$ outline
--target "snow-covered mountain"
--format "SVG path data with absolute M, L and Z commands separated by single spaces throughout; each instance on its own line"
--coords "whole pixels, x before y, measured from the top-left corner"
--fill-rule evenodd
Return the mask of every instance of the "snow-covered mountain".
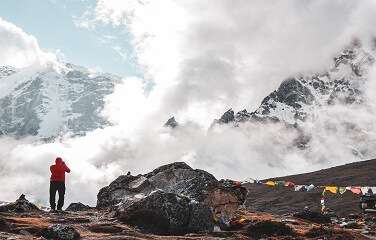
M 120 78 L 113 75 L 93 72 L 85 68 L 70 64 L 61 64 L 58 66 L 54 65 L 21 69 L 5 66 L 0 66 L 0 135 L 13 135 L 19 137 L 32 135 L 42 138 L 54 137 L 69 132 L 75 135 L 82 135 L 88 131 L 106 126 L 110 123 L 99 114 L 104 105 L 104 98 L 113 92 L 115 84 L 119 82 Z M 236 113 L 231 109 L 224 113 L 220 119 L 215 120 L 214 124 L 232 124 L 236 126 L 242 122 L 253 121 L 276 121 L 283 122 L 288 125 L 298 127 L 308 119 L 315 118 L 320 107 L 338 104 L 350 105 L 363 104 L 365 85 L 368 71 L 375 61 L 373 54 L 365 50 L 360 43 L 355 41 L 335 57 L 332 64 L 327 71 L 311 74 L 302 74 L 289 78 L 282 82 L 278 89 L 267 95 L 256 110 L 250 112 L 245 109 Z M 172 117 L 166 124 L 174 128 L 179 124 Z
M 355 41 L 334 57 L 331 66 L 321 73 L 301 74 L 284 80 L 277 89 L 264 98 L 259 107 L 253 111 L 242 110 L 236 113 L 231 109 L 227 111 L 218 119 L 214 120 L 211 128 L 223 124 L 238 126 L 244 123 L 254 123 L 277 122 L 285 124 L 287 131 L 292 130 L 298 135 L 293 140 L 294 146 L 302 150 L 307 149 L 307 154 L 312 150 L 311 146 L 324 146 L 324 148 L 339 144 L 338 148 L 351 153 L 357 158 L 362 159 L 375 156 L 376 137 L 372 122 L 372 104 L 369 100 L 369 95 L 367 91 L 369 84 L 370 71 L 374 64 L 376 56 L 374 50 L 367 50 L 359 41 Z
M 56 137 L 60 134 L 69 132 L 75 135 L 81 135 L 88 131 L 105 126 L 109 124 L 104 118 L 100 116 L 100 112 L 104 105 L 104 97 L 113 92 L 115 84 L 120 81 L 119 77 L 107 74 L 93 72 L 85 68 L 70 64 L 61 64 L 58 66 L 55 64 L 46 66 L 34 66 L 23 69 L 18 69 L 8 66 L 4 66 L 0 67 L 0 135 L 12 135 L 18 137 L 33 135 L 42 138 Z
M 338 104 L 362 104 L 364 100 L 364 90 L 368 71 L 376 59 L 370 52 L 365 51 L 359 42 L 355 41 L 334 58 L 333 65 L 324 72 L 306 75 L 301 75 L 286 79 L 281 84 L 279 88 L 264 98 L 260 106 L 254 112 L 249 112 L 245 109 L 236 113 L 231 109 L 224 113 L 215 123 L 234 123 L 236 126 L 239 122 L 250 121 L 263 121 L 267 120 L 274 121 L 279 121 L 293 125 L 298 125 L 303 122 L 308 118 L 314 117 L 317 109 L 324 106 Z

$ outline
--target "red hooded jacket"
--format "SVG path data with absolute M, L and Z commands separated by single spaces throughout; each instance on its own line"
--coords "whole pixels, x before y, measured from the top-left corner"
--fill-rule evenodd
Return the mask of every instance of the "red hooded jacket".
M 57 158 L 55 162 L 55 165 L 52 165 L 50 166 L 51 176 L 50 180 L 53 181 L 65 182 L 65 172 L 69 173 L 70 171 L 70 170 L 65 164 L 61 158 Z

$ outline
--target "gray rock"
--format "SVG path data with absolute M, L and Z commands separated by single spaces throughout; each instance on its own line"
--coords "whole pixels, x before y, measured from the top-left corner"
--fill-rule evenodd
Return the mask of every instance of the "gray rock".
M 125 204 L 120 206 L 117 212 L 117 215 L 120 220 L 126 223 L 137 226 L 144 231 L 156 234 L 185 234 L 191 232 L 209 232 L 213 231 L 214 226 L 210 209 L 206 205 L 198 203 L 191 203 L 190 198 L 179 196 L 173 193 L 168 193 L 160 190 L 154 192 L 149 195 L 134 202 L 129 205 Z
M 15 202 L 0 206 L 0 212 L 26 212 L 37 211 L 41 211 L 37 206 L 27 200 L 24 194 L 22 194 Z
M 178 123 L 175 119 L 175 117 L 171 117 L 164 125 L 165 127 L 169 127 L 174 128 L 180 125 Z
M 185 196 L 197 201 L 204 201 L 210 191 L 214 189 L 218 186 L 218 182 L 214 176 L 207 172 L 202 170 L 197 169 L 193 169 L 184 162 L 178 162 L 163 166 L 146 175 L 146 176 L 151 184 L 156 189 L 161 189 L 167 192 L 170 192 Z
M 218 181 L 214 176 L 205 171 L 197 169 L 193 169 L 184 162 L 178 162 L 162 166 L 147 174 L 135 176 L 127 175 L 120 176 L 108 186 L 101 189 L 98 195 L 97 208 L 108 208 L 116 212 L 118 217 L 123 221 L 137 226 L 147 231 L 159 234 L 179 234 L 191 232 L 205 232 L 213 230 L 213 222 L 212 224 L 213 213 L 221 212 L 227 216 L 231 216 L 245 200 L 247 192 L 246 189 L 237 184 L 233 181 L 229 180 Z
M 56 224 L 57 225 L 48 226 L 50 227 L 44 229 L 41 231 L 41 235 L 45 238 L 50 240 L 75 240 L 80 239 L 80 235 L 77 231 L 77 230 L 73 228 L 74 227 L 68 225 Z
M 197 233 L 198 232 L 212 232 L 214 229 L 213 217 L 213 213 L 210 208 L 208 208 L 205 204 L 193 201 L 191 201 L 190 204 L 190 213 L 188 227 L 188 231 Z
M 66 211 L 86 211 L 91 209 L 93 208 L 80 202 L 77 203 L 71 203 L 66 209 Z
M 245 109 L 242 109 L 244 110 L 238 112 L 237 114 L 236 112 L 235 118 L 237 122 L 243 122 L 247 121 L 251 118 L 252 114 L 250 113 Z
M 202 170 L 194 169 L 182 162 L 178 162 L 162 166 L 147 174 L 138 176 L 124 175 L 119 177 L 108 186 L 101 189 L 98 195 L 97 207 L 100 208 L 110 207 L 115 205 L 126 199 L 134 198 L 137 195 L 147 195 L 158 189 L 184 196 L 185 196 L 198 201 L 204 201 L 209 193 L 211 191 L 217 187 L 219 183 L 214 176 Z
M 108 186 L 105 187 L 100 190 L 97 196 L 97 208 L 104 208 L 113 206 L 119 203 L 127 197 L 130 197 L 142 192 L 150 193 L 152 190 L 148 190 L 146 185 L 144 189 L 135 189 L 131 183 L 136 180 L 138 180 L 140 176 L 124 175 L 120 176 Z
M 218 121 L 219 123 L 223 123 L 226 124 L 231 122 L 235 120 L 234 111 L 231 109 L 230 109 L 224 113 Z

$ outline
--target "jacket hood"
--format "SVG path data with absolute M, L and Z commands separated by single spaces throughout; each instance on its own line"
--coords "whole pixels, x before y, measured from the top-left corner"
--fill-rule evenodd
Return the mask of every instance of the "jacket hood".
M 57 159 L 56 157 L 55 163 L 58 164 L 62 164 L 63 162 L 62 158 L 58 157 Z

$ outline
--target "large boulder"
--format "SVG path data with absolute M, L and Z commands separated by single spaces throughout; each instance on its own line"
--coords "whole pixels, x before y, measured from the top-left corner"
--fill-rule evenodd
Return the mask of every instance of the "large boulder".
M 227 181 L 219 181 L 212 175 L 205 171 L 197 169 L 193 169 L 184 162 L 178 162 L 166 165 L 165 165 L 158 168 L 147 174 L 135 176 L 129 175 L 123 175 L 119 177 L 108 186 L 105 187 L 100 190 L 97 197 L 97 208 L 108 208 L 130 199 L 136 199 L 147 195 L 156 190 L 161 190 L 190 198 L 199 202 L 210 202 L 212 201 L 207 201 L 210 195 L 221 193 L 232 196 L 234 202 L 241 204 L 245 201 L 246 192 L 245 188 L 239 187 L 234 187 L 232 180 L 230 185 Z
M 197 169 L 193 169 L 184 162 L 178 162 L 162 166 L 147 174 L 145 176 L 153 187 L 157 189 L 161 189 L 167 192 L 176 193 L 176 194 L 185 196 L 200 202 L 205 200 L 210 191 L 214 190 L 218 186 L 218 182 L 216 178 L 208 172 L 201 170 Z
M 211 206 L 212 211 L 216 218 L 221 219 L 221 221 L 229 222 L 241 204 L 245 202 L 247 194 L 247 190 L 241 186 L 240 182 L 229 180 L 221 180 L 216 188 L 209 193 L 204 201 L 207 205 Z
M 177 162 L 162 166 L 149 173 L 143 175 L 133 176 L 129 174 L 120 176 L 108 186 L 101 189 L 98 195 L 97 204 L 98 209 L 108 208 L 114 210 L 122 220 L 132 223 L 153 232 L 160 233 L 199 232 L 212 230 L 212 221 L 207 219 L 212 219 L 214 214 L 220 217 L 232 218 L 231 216 L 245 200 L 247 192 L 239 183 L 229 180 L 223 180 L 219 181 L 212 175 L 205 171 L 197 169 L 193 169 L 184 162 Z M 175 224 L 175 214 L 182 214 L 179 224 Z M 165 206 L 174 206 L 172 212 L 163 210 Z M 151 226 L 148 222 L 150 219 L 153 224 L 161 224 L 161 226 L 155 227 Z M 159 221 L 151 220 L 155 218 Z M 210 209 L 210 215 L 208 209 Z
M 202 201 L 207 197 L 208 193 L 216 188 L 219 183 L 214 176 L 202 170 L 193 169 L 183 162 L 178 162 L 162 166 L 147 174 L 135 176 L 129 175 L 123 175 L 119 177 L 108 186 L 103 188 L 99 191 L 97 205 L 98 208 L 104 208 L 113 206 L 127 199 L 142 196 L 147 196 L 152 192 L 159 189 L 167 192 L 185 196 L 198 201 Z
M 119 219 L 126 223 L 137 226 L 147 232 L 151 232 L 157 234 L 183 234 L 191 232 L 209 232 L 213 231 L 214 225 L 210 208 L 206 205 L 195 201 L 191 201 L 189 198 L 158 190 L 143 198 L 137 200 L 128 204 L 122 204 L 117 211 L 117 215 Z
M 15 202 L 7 204 L 0 206 L 0 212 L 24 212 L 41 211 L 37 206 L 27 200 L 24 194 L 22 194 Z

